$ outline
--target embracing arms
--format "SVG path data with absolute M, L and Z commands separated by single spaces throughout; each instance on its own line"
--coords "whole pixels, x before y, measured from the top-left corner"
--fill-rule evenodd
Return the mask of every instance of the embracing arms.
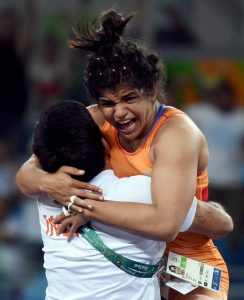
M 183 127 L 176 128 L 177 132 L 168 131 L 168 134 L 164 135 L 164 141 L 159 139 L 154 150 L 155 160 L 153 165 L 152 186 L 152 197 L 154 201 L 153 205 L 107 201 L 103 202 L 91 200 L 93 199 L 98 200 L 101 196 L 94 193 L 87 192 L 85 189 L 96 191 L 99 189 L 90 185 L 71 178 L 70 175 L 76 175 L 80 173 L 77 169 L 68 167 L 62 167 L 55 173 L 49 174 L 41 170 L 37 159 L 33 156 L 27 163 L 23 165 L 17 175 L 17 181 L 20 188 L 24 194 L 33 195 L 45 192 L 51 194 L 61 205 L 67 205 L 70 196 L 75 195 L 84 199 L 76 198 L 75 203 L 72 207 L 75 211 L 80 211 L 83 206 L 83 215 L 89 219 L 98 220 L 113 225 L 122 227 L 136 232 L 147 237 L 159 240 L 171 241 L 177 234 L 184 219 L 188 211 L 196 189 L 196 181 L 199 140 L 197 136 L 193 136 L 189 134 L 188 129 Z M 211 237 L 220 237 L 231 231 L 233 226 L 231 218 L 220 208 L 203 203 L 199 203 L 195 220 L 191 228 L 192 231 L 205 234 Z M 86 209 L 89 205 L 93 206 L 92 210 Z M 219 227 L 210 225 L 219 223 Z M 211 222 L 207 219 L 211 215 Z
M 231 218 L 225 211 L 221 205 L 215 202 L 208 202 L 208 203 L 198 200 L 195 215 L 192 223 L 190 227 L 187 231 L 201 234 L 206 236 L 212 239 L 218 239 L 222 238 L 233 230 L 233 223 Z M 115 211 L 109 212 L 103 208 L 107 206 L 106 205 L 100 209 L 99 210 L 100 204 L 96 204 L 96 210 L 92 210 L 92 211 L 85 209 L 82 214 L 75 212 L 70 217 L 65 217 L 64 214 L 60 214 L 55 220 L 55 223 L 62 223 L 59 229 L 60 233 L 69 226 L 70 230 L 68 238 L 70 240 L 80 226 L 89 221 L 89 220 L 99 220 L 105 223 L 109 223 L 111 225 L 120 226 L 117 224 L 121 224 L 121 227 L 124 228 L 126 224 L 126 220 L 118 219 L 114 223 L 114 218 L 110 215 Z M 152 238 L 156 240 L 162 240 L 161 235 L 150 234 L 148 235 L 145 234 L 145 230 L 146 224 L 144 224 L 140 233 L 148 238 Z M 131 228 L 131 224 L 128 224 L 127 228 L 130 230 Z M 121 209 L 120 205 L 119 203 L 117 209 Z M 170 235 L 168 242 L 172 240 Z M 110 206 L 108 203 L 108 210 Z
M 170 241 L 176 236 L 190 206 L 196 190 L 196 180 L 199 150 L 196 148 L 201 146 L 201 137 L 197 131 L 195 137 L 188 133 L 188 128 L 176 128 L 177 132 L 168 131 L 169 136 L 164 135 L 164 140 L 162 145 L 160 139 L 157 141 L 159 148 L 154 149 L 156 158 L 153 165 L 152 180 L 152 197 L 154 200 L 154 204 L 149 206 L 144 204 L 109 202 L 99 203 L 87 199 L 83 200 L 76 198 L 75 203 L 84 207 L 89 204 L 94 207 L 91 211 L 84 209 L 84 214 L 87 218 L 97 220 L 132 230 L 148 237 L 160 240 Z M 233 230 L 233 224 L 229 215 L 217 204 L 199 202 L 195 219 L 190 230 L 194 232 L 204 234 L 211 238 L 219 238 L 227 234 Z M 185 148 L 184 145 L 190 145 Z M 171 139 L 172 135 L 175 138 Z

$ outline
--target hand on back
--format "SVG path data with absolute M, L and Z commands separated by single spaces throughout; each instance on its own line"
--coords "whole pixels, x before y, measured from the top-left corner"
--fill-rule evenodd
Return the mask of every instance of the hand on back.
M 72 176 L 81 176 L 82 180 L 82 176 L 85 172 L 76 168 L 67 166 L 62 166 L 59 170 L 54 173 L 46 173 L 42 178 L 40 185 L 40 190 L 44 193 L 51 195 L 58 203 L 66 207 L 70 201 L 70 198 L 72 195 L 77 196 L 80 198 L 86 198 L 96 200 L 103 200 L 103 197 L 101 195 L 102 191 L 97 187 L 90 184 L 86 182 L 81 181 L 71 177 Z

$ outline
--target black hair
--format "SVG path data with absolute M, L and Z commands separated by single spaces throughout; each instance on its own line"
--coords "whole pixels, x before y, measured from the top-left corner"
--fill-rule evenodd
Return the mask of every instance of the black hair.
M 104 169 L 105 160 L 104 149 L 102 143 L 102 134 L 98 127 L 93 120 L 89 112 L 84 105 L 79 102 L 68 100 L 53 105 L 42 114 L 34 129 L 34 133 L 33 152 L 38 158 L 44 171 L 51 172 L 51 173 L 57 171 L 62 165 L 72 166 L 80 169 L 85 170 L 85 175 L 75 177 L 78 179 L 85 181 L 89 181 Z
M 113 89 L 119 85 L 124 83 L 136 88 L 150 95 L 154 92 L 156 86 L 160 87 L 160 93 L 163 93 L 164 74 L 163 65 L 159 66 L 159 59 L 157 55 L 141 47 L 136 43 L 123 36 L 127 23 L 134 17 L 133 13 L 126 18 L 124 18 L 114 10 L 110 10 L 97 16 L 92 23 L 87 23 L 87 27 L 81 30 L 73 27 L 74 38 L 70 42 L 70 46 L 92 52 L 94 53 L 90 55 L 85 72 L 85 83 L 88 89 L 90 96 L 97 99 L 105 89 Z

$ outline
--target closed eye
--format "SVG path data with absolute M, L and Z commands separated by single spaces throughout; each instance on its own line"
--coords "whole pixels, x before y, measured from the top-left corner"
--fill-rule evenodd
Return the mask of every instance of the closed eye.
M 129 103 L 134 101 L 134 99 L 135 101 L 137 97 L 135 96 L 127 96 L 123 98 L 124 101 Z
M 113 107 L 115 104 L 113 101 L 105 100 L 99 100 L 99 106 L 106 107 Z
M 128 103 L 131 103 L 135 101 L 136 99 L 137 101 L 138 95 L 139 97 L 138 93 L 134 92 L 131 92 L 127 94 L 122 97 L 122 100 Z

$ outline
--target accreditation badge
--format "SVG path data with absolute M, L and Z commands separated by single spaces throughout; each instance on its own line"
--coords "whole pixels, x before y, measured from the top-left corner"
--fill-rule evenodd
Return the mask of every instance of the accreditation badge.
M 166 273 L 173 276 L 185 281 L 189 282 L 195 286 L 199 286 L 215 291 L 220 291 L 220 285 L 222 270 L 219 269 L 199 261 L 171 252 L 169 252 L 166 269 Z

